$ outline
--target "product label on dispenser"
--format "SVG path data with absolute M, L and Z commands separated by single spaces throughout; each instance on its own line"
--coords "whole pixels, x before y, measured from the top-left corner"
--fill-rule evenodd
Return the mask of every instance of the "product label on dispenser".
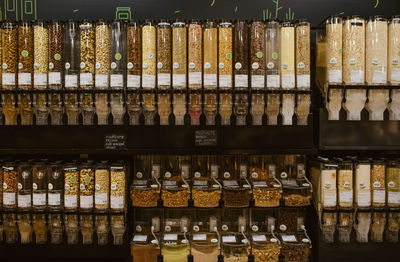
M 310 75 L 297 75 L 297 87 L 300 88 L 309 88 L 310 86 Z
M 296 236 L 294 235 L 281 235 L 283 242 L 297 242 Z
M 248 75 L 235 75 L 235 87 L 239 87 L 246 88 L 248 87 Z
M 265 235 L 261 234 L 255 234 L 257 235 L 252 235 L 252 238 L 254 242 L 266 242 L 267 240 Z
M 49 72 L 49 76 L 48 74 L 49 80 L 49 85 L 60 85 L 61 83 L 61 72 Z
M 267 88 L 279 88 L 280 86 L 280 76 L 278 75 L 267 75 Z
M 362 70 L 352 70 L 350 73 L 350 82 L 353 83 L 364 83 L 364 71 Z
M 155 88 L 155 75 L 142 75 L 142 87 L 147 88 Z
M 78 76 L 76 75 L 65 75 L 65 87 L 68 88 L 76 88 L 78 85 Z
M 340 200 L 340 202 L 347 202 L 345 203 L 353 202 L 353 191 L 351 190 L 340 190 L 339 194 Z
M 215 74 L 204 74 L 204 85 L 207 86 L 216 86 L 217 84 L 217 75 Z
M 193 240 L 196 241 L 196 240 L 199 241 L 206 241 L 207 239 L 207 235 L 205 234 L 193 234 Z
M 325 193 L 324 196 L 324 206 L 327 207 L 334 206 L 336 205 L 337 197 L 336 193 Z
M 33 197 L 32 198 L 33 206 L 42 206 L 46 205 L 46 193 L 33 193 Z
M 159 73 L 158 76 L 158 85 L 161 86 L 167 86 L 171 85 L 171 74 L 163 73 Z
M 13 73 L 2 73 L 2 84 L 5 85 L 16 85 L 16 83 L 15 74 Z
M 164 234 L 163 240 L 164 239 L 166 241 L 177 241 L 178 239 L 178 235 L 176 234 Z
M 265 76 L 263 75 L 252 75 L 251 78 L 251 87 L 254 88 L 264 88 L 265 84 Z
M 342 83 L 342 70 L 329 70 L 328 73 L 328 82 L 333 83 Z
M 373 73 L 373 77 L 372 82 L 375 84 L 385 84 L 387 81 L 387 75 L 385 71 L 376 71 L 376 69 Z
M 108 86 L 108 75 L 100 74 L 96 74 L 95 77 L 95 86 L 99 88 L 107 88 Z
M 133 240 L 133 242 L 146 242 L 147 240 L 147 235 L 134 235 Z
M 233 235 L 229 235 L 227 236 L 222 236 L 222 242 L 225 243 L 236 243 L 236 237 Z
M 93 206 L 93 196 L 80 196 L 80 207 L 83 208 L 92 208 Z
M 225 187 L 234 188 L 238 188 L 239 186 L 237 181 L 235 180 L 225 180 L 224 179 L 223 184 Z
M 373 190 L 373 203 L 377 203 L 384 204 L 385 202 L 386 195 L 386 191 L 384 190 Z
M 400 81 L 400 68 L 393 68 L 391 74 L 391 81 Z
M 173 86 L 176 87 L 185 87 L 186 85 L 186 74 L 173 74 Z
M 267 185 L 266 181 L 254 181 L 253 183 L 253 187 L 256 188 L 260 188 L 267 187 Z
M 123 209 L 124 207 L 124 197 L 122 196 L 111 196 L 111 209 Z
M 293 74 L 283 74 L 282 77 L 282 88 L 294 88 L 295 86 L 295 75 Z
M 113 89 L 114 87 L 118 88 L 122 88 L 123 86 L 123 75 L 121 74 L 111 74 L 110 77 L 110 85 Z
M 95 205 L 106 205 L 108 202 L 108 197 L 107 199 L 108 194 L 106 193 L 95 193 Z
M 41 73 L 35 73 L 34 76 L 34 86 L 46 86 L 47 84 L 47 74 Z
M 189 72 L 189 85 L 201 85 L 202 83 L 202 73 L 200 72 Z
M 20 86 L 27 85 L 31 85 L 31 73 L 18 73 L 18 85 Z
M 400 204 L 400 192 L 388 192 L 388 203 L 391 204 Z
M 48 205 L 51 206 L 57 206 L 61 205 L 61 194 L 59 193 L 49 193 L 48 196 Z
M 357 206 L 363 207 L 367 207 L 371 205 L 371 196 L 370 192 L 366 192 L 368 193 L 359 193 L 357 194 L 358 198 L 357 204 L 359 205 Z
M 128 75 L 127 78 L 127 88 L 140 88 L 140 75 Z
M 208 181 L 204 180 L 194 180 L 193 185 L 193 186 L 200 187 L 207 187 L 208 183 Z
M 31 207 L 31 197 L 30 193 L 29 195 L 23 195 L 19 194 L 18 197 L 18 207 L 21 208 Z
M 3 204 L 6 205 L 15 205 L 16 203 L 16 193 L 9 193 L 3 192 Z
M 64 198 L 64 203 L 65 207 L 69 208 L 73 208 L 77 207 L 77 196 L 75 195 L 65 195 Z
M 81 73 L 80 76 L 80 85 L 93 85 L 93 75 L 90 73 Z
M 232 75 L 219 75 L 219 87 L 232 87 Z

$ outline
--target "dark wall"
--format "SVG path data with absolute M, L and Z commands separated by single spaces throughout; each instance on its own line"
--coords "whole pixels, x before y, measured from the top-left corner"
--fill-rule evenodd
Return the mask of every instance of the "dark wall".
M 191 19 L 189 18 L 234 19 L 244 18 L 249 19 L 264 19 L 270 16 L 282 19 L 289 15 L 295 19 L 306 18 L 311 19 L 313 26 L 317 25 L 325 18 L 332 14 L 352 15 L 356 14 L 367 16 L 378 14 L 388 16 L 400 13 L 400 0 L 0 0 L 1 14 L 1 19 L 33 19 L 37 18 L 48 19 L 82 19 L 86 18 L 93 19 L 104 18 L 108 19 L 132 17 L 138 19 L 153 18 L 151 19 L 164 18 L 170 19 L 177 18 Z

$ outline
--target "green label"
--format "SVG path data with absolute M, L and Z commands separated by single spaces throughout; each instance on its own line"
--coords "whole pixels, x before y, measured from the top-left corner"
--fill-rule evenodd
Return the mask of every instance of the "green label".
M 339 54 L 342 54 L 343 53 L 343 49 L 339 49 Z
M 61 55 L 57 53 L 54 55 L 54 59 L 57 60 L 57 61 L 61 59 Z
M 272 59 L 274 59 L 274 60 L 278 59 L 278 53 L 274 52 L 272 54 Z
M 71 184 L 72 183 L 75 183 L 76 181 L 76 177 L 72 176 L 70 179 Z
M 91 182 L 91 177 L 90 176 L 86 176 L 84 179 L 85 183 L 87 184 Z
M 23 49 L 22 54 L 23 57 L 27 57 L 29 54 L 30 53 L 26 50 L 24 50 Z
M 119 59 L 120 61 L 122 57 L 120 53 L 116 53 L 115 55 L 115 59 L 119 61 Z
M 231 53 L 227 53 L 226 56 L 227 61 L 228 60 L 232 59 L 232 54 Z
M 256 53 L 257 58 L 261 59 L 263 57 L 263 53 L 260 51 Z

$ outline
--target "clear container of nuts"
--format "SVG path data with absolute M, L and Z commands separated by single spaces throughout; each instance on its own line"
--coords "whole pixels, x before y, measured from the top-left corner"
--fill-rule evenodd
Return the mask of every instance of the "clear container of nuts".
M 6 21 L 2 23 L 2 42 L 1 40 L 2 46 L 2 85 L 3 89 L 12 89 L 16 87 L 16 78 L 18 67 L 18 31 L 16 22 L 10 21 Z
M 126 174 L 125 165 L 123 162 L 119 162 L 111 165 L 110 170 L 110 186 L 111 190 L 110 195 L 110 207 L 112 211 L 122 211 L 125 209 L 126 205 Z
M 197 155 L 192 157 L 192 198 L 194 202 L 194 207 L 218 207 L 220 203 L 221 195 L 221 185 L 218 179 L 218 171 L 217 156 L 209 156 Z
M 98 210 L 106 210 L 109 208 L 110 188 L 110 175 L 109 168 L 107 162 L 102 162 L 96 166 L 96 169 L 94 174 L 95 184 L 95 209 Z
M 273 19 L 267 21 L 265 29 L 265 52 L 266 74 L 266 85 L 268 89 L 280 88 L 280 55 L 281 55 L 280 50 L 280 21 Z
M 23 89 L 28 89 L 32 88 L 33 61 L 34 52 L 33 47 L 34 43 L 33 38 L 33 31 L 32 24 L 28 21 L 20 21 L 18 28 L 18 53 L 19 57 L 18 64 L 18 88 Z
M 341 209 L 345 208 L 352 208 L 353 206 L 353 165 L 352 161 L 346 160 L 339 162 L 338 171 L 338 175 L 337 173 L 338 179 L 338 200 L 339 206 Z
M 399 241 L 398 232 L 399 234 L 400 224 L 400 213 L 398 212 L 389 212 L 388 215 L 388 219 L 386 233 L 385 233 L 387 241 L 392 243 L 397 242 Z
M 6 162 L 2 164 L 3 176 L 3 207 L 6 208 L 16 208 L 17 206 L 17 202 L 16 197 L 17 199 L 18 185 L 18 179 L 17 168 L 16 163 L 10 162 Z
M 64 208 L 67 210 L 75 210 L 78 208 L 79 198 L 79 171 L 76 163 L 69 163 L 65 165 L 64 170 Z
M 57 210 L 62 208 L 63 204 L 63 192 L 64 184 L 63 171 L 62 166 L 60 161 L 58 162 L 52 163 L 49 168 L 48 183 L 48 189 L 47 193 L 48 193 L 47 197 L 48 201 L 48 208 Z
M 126 40 L 125 23 L 120 20 L 114 20 L 111 24 L 111 64 L 110 85 L 111 89 L 122 89 L 125 87 L 124 78 L 124 73 L 126 69 Z
M 62 82 L 63 60 L 63 48 L 64 30 L 63 23 L 57 20 L 53 20 L 49 25 L 49 66 L 48 81 L 50 89 L 58 89 L 62 87 Z
M 281 249 L 279 240 L 276 238 L 271 234 L 266 234 L 259 233 L 255 234 L 251 234 L 251 241 L 252 253 L 254 256 L 254 261 L 257 262 L 278 262 L 279 260 L 279 256 L 281 252 L 280 249 Z
M 83 163 L 80 167 L 80 173 L 79 177 L 80 183 L 79 187 L 80 189 L 80 202 L 79 200 L 81 210 L 89 209 L 89 210 L 93 208 L 94 197 L 95 187 L 95 179 L 93 165 L 92 163 L 88 161 L 87 163 Z
M 233 44 L 232 40 L 233 34 L 233 27 L 231 22 L 227 20 L 223 20 L 218 26 L 218 35 L 219 39 L 218 44 L 219 45 L 218 50 L 218 57 L 219 65 L 218 63 L 219 87 L 222 89 L 231 89 L 233 85 L 232 77 L 233 73 Z
M 38 163 L 34 163 L 32 170 L 33 180 L 32 189 L 33 187 L 32 201 L 32 205 L 33 209 L 45 209 L 47 205 L 47 190 L 48 184 L 47 186 L 48 174 L 48 168 L 47 163 L 43 162 L 36 162 Z
M 217 261 L 219 254 L 220 254 L 219 247 L 218 235 L 214 233 L 204 233 L 195 231 L 191 235 L 191 242 L 190 240 L 191 248 L 191 254 L 195 262 L 208 262 Z
M 202 86 L 202 58 L 203 54 L 202 45 L 202 26 L 199 20 L 191 20 L 188 26 L 188 84 L 189 88 L 196 89 L 200 89 Z
M 244 20 L 238 20 L 234 25 L 234 32 L 233 37 L 234 49 L 233 47 L 234 53 L 234 87 L 240 89 L 244 88 L 248 88 L 249 84 L 248 73 L 249 75 L 249 31 L 247 22 Z
M 162 20 L 158 23 L 157 30 L 157 88 L 171 88 L 172 59 L 172 35 L 171 24 L 166 20 Z
M 32 171 L 31 166 L 28 162 L 24 162 L 19 164 L 18 169 L 18 198 L 17 205 L 19 210 L 27 209 L 31 208 L 32 204 Z
M 384 160 L 376 160 L 372 162 L 371 169 L 371 191 L 372 189 L 371 196 L 371 202 L 373 207 L 376 208 L 382 207 L 386 206 L 386 167 Z
M 94 84 L 95 64 L 95 36 L 96 34 L 94 24 L 86 19 L 81 22 L 79 26 L 80 40 L 80 65 L 79 63 L 80 71 L 80 87 L 84 89 L 89 89 L 93 88 Z
M 257 89 L 263 89 L 265 86 L 265 59 L 264 55 L 265 49 L 265 40 L 264 35 L 265 27 L 265 23 L 257 19 L 252 22 L 250 26 L 250 60 L 251 72 L 250 70 L 251 77 L 250 82 L 251 80 L 251 87 Z
M 302 19 L 296 22 L 296 87 L 301 90 L 309 90 L 311 83 L 310 77 L 311 71 L 311 49 L 310 42 L 311 38 L 310 36 L 311 30 L 309 20 Z
M 306 262 L 310 261 L 311 253 L 311 242 L 307 235 L 303 234 L 281 234 L 280 237 L 282 245 L 282 254 L 284 257 L 284 261 L 287 262 L 297 261 L 300 262 Z
M 398 44 L 400 41 L 400 16 L 398 15 L 392 17 L 389 22 L 388 39 L 388 81 L 393 85 L 400 85 L 400 55 L 398 51 Z
M 156 39 L 156 28 L 154 23 L 150 20 L 146 20 L 142 27 L 142 87 L 146 89 L 150 89 L 155 88 L 156 84 Z
M 216 22 L 211 20 L 207 20 L 203 25 L 203 82 L 204 88 L 209 89 L 213 89 L 217 88 L 218 59 L 218 31 Z
M 95 41 L 95 49 L 96 47 L 95 54 L 95 85 L 96 89 L 108 89 L 109 85 L 110 70 L 111 56 L 111 32 L 109 24 L 105 20 L 101 19 L 96 22 L 95 35 L 96 40 Z M 98 96 L 102 94 L 100 94 L 96 96 L 96 101 Z
M 187 207 L 190 196 L 189 180 L 190 174 L 189 168 L 190 164 L 190 158 L 187 156 L 164 156 L 161 161 L 161 173 L 163 182 L 162 185 L 162 190 L 161 197 L 163 201 L 163 205 L 166 207 Z
M 142 57 L 142 49 L 141 36 L 142 38 L 141 28 L 138 21 L 130 20 L 127 26 L 127 89 L 136 89 L 140 87 L 141 83 L 141 71 L 142 65 L 141 61 Z
M 227 262 L 247 262 L 248 260 L 248 256 L 250 253 L 250 244 L 247 238 L 245 238 L 242 234 L 238 233 L 224 233 L 221 237 L 222 241 L 221 246 L 221 253 L 224 257 L 224 261 Z
M 48 57 L 49 53 L 48 24 L 41 20 L 39 20 L 34 23 L 33 29 L 34 27 L 34 76 L 33 85 L 35 89 L 43 89 L 47 88 L 48 80 Z
M 172 26 L 172 85 L 174 89 L 182 89 L 186 88 L 187 84 L 186 76 L 187 74 L 187 29 L 186 25 L 184 21 L 180 19 L 176 19 Z
M 154 207 L 158 206 L 158 202 L 160 198 L 160 192 L 161 190 L 159 185 L 153 176 L 153 172 L 151 164 L 151 157 L 147 155 L 141 156 L 136 156 L 134 166 L 134 178 L 130 190 L 131 201 L 132 206 L 139 207 Z
M 386 177 L 387 199 L 387 206 L 394 208 L 400 207 L 400 163 L 397 161 L 390 161 L 387 163 L 386 172 Z

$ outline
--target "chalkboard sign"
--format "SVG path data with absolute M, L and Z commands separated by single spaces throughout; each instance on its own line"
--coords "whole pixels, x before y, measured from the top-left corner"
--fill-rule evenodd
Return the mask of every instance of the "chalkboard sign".
M 364 16 L 380 15 L 391 16 L 400 13 L 400 0 L 250 0 L 151 0 L 2 0 L 0 4 L 0 19 L 8 19 L 17 20 L 26 19 L 30 20 L 39 18 L 44 19 L 95 19 L 103 18 L 108 19 L 128 19 L 132 18 L 141 20 L 146 18 L 153 19 L 165 18 L 170 19 L 178 18 L 189 19 L 195 18 L 200 19 L 261 19 L 276 18 L 283 19 L 287 18 L 294 19 L 306 18 L 311 20 L 313 26 L 317 25 L 325 18 L 332 14 L 351 15 L 357 14 Z
M 216 146 L 218 145 L 217 140 L 217 131 L 215 130 L 196 130 L 195 133 L 195 145 L 198 146 Z
M 109 135 L 105 135 L 105 139 L 104 146 L 106 150 L 122 150 L 126 149 L 126 135 L 122 134 L 111 134 Z

